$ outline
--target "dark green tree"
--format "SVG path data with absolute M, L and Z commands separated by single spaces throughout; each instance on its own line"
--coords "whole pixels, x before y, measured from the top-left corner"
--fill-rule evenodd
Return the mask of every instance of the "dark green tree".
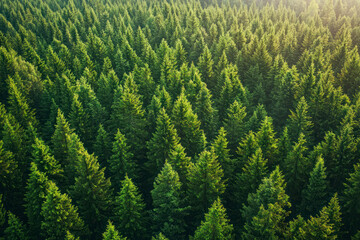
M 86 228 L 83 221 L 79 216 L 77 209 L 72 203 L 71 197 L 70 199 L 67 194 L 62 194 L 54 183 L 50 181 L 46 195 L 46 198 L 41 208 L 41 216 L 43 217 L 43 221 L 41 223 L 41 233 L 43 237 L 50 240 L 54 239 L 55 240 L 62 239 L 65 237 L 67 230 L 79 236 L 86 234 L 88 230 Z
M 16 216 L 10 212 L 8 212 L 8 226 L 5 230 L 4 232 L 5 234 L 5 239 L 12 240 L 27 240 L 28 238 L 27 232 L 25 227 L 21 220 Z
M 270 169 L 274 168 L 275 165 L 276 167 L 277 162 L 276 157 L 278 150 L 278 145 L 277 147 L 278 140 L 275 136 L 275 133 L 273 129 L 272 120 L 270 117 L 264 117 L 266 118 L 262 121 L 261 126 L 259 130 L 256 134 L 256 140 L 260 148 L 261 148 L 265 159 L 268 159 Z
M 199 60 L 198 66 L 200 73 L 201 71 L 202 79 L 206 84 L 209 88 L 209 89 L 213 91 L 215 89 L 216 83 L 214 77 L 213 66 L 214 62 L 212 59 L 212 54 L 206 44 L 203 51 L 204 52 L 200 55 Z
M 115 219 L 116 225 L 121 233 L 122 234 L 130 239 L 137 239 L 144 235 L 144 211 L 145 205 L 142 198 L 141 194 L 130 178 L 126 175 L 125 178 L 122 182 L 122 187 L 120 191 L 116 197 L 115 204 Z
M 212 142 L 211 147 L 217 157 L 218 161 L 222 167 L 224 171 L 224 178 L 227 179 L 231 179 L 232 181 L 233 176 L 234 166 L 234 162 L 231 158 L 230 151 L 228 148 L 227 134 L 226 130 L 222 127 L 219 131 L 217 136 L 213 143 Z
M 113 148 L 112 152 L 113 154 L 109 160 L 108 165 L 111 173 L 111 177 L 113 185 L 116 191 L 120 191 L 121 182 L 125 177 L 126 173 L 130 178 L 137 178 L 136 169 L 136 165 L 133 159 L 133 155 L 130 151 L 130 147 L 127 144 L 127 140 L 123 134 L 118 130 L 115 136 L 115 140 L 113 143 Z
M 183 205 L 184 205 L 181 194 L 181 184 L 178 173 L 172 169 L 172 167 L 167 161 L 161 171 L 155 179 L 154 184 L 154 188 L 151 192 L 153 203 L 152 218 L 154 231 L 155 233 L 159 232 L 163 233 L 168 236 L 172 239 L 183 239 L 185 236 L 185 230 L 184 213 L 186 209 Z
M 109 135 L 105 129 L 104 128 L 102 124 L 100 124 L 99 127 L 94 145 L 93 147 L 95 155 L 98 157 L 99 162 L 102 167 L 105 167 L 112 153 L 111 151 L 112 151 L 111 139 Z
M 203 130 L 199 128 L 201 124 L 196 114 L 193 112 L 192 107 L 185 95 L 183 91 L 174 104 L 174 107 L 172 113 L 172 119 L 176 130 L 179 137 L 180 137 L 180 141 L 181 145 L 185 148 L 186 152 L 192 157 L 204 150 L 206 143 L 206 139 Z
M 221 202 L 219 197 L 218 199 L 214 201 L 214 202 L 205 215 L 205 220 L 201 222 L 201 225 L 197 229 L 192 239 L 197 240 L 212 240 L 221 239 L 228 240 L 233 239 L 233 226 L 227 218 L 226 211 Z

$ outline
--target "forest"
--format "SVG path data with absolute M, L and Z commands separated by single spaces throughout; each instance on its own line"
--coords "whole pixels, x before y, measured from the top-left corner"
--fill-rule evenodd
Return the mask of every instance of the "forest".
M 360 240 L 360 0 L 39 0 L 0 0 L 0 240 L 126 240 L 163 240 L 298 239 L 309 240 L 332 239 Z

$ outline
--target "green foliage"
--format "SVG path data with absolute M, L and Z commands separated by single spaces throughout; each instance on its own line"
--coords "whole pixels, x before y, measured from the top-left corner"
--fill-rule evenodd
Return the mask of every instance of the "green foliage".
M 117 191 L 120 189 L 121 182 L 127 174 L 131 178 L 135 178 L 136 176 L 135 172 L 136 166 L 133 159 L 133 155 L 130 151 L 130 147 L 127 145 L 127 141 L 124 135 L 118 130 L 115 136 L 115 140 L 113 143 L 113 151 L 112 149 L 113 154 L 109 160 L 108 164 L 111 173 L 111 177 L 113 185 Z
M 142 198 L 141 194 L 130 178 L 126 175 L 124 180 L 122 182 L 122 187 L 115 200 L 115 221 L 121 233 L 122 234 L 131 239 L 135 239 L 138 237 L 143 236 L 144 230 L 144 211 L 145 205 Z
M 109 221 L 105 232 L 103 234 L 103 240 L 126 240 L 126 238 L 121 237 L 118 232 L 115 228 L 115 226 L 111 223 L 113 222 Z
M 205 221 L 202 221 L 200 226 L 197 229 L 193 238 L 191 239 L 202 239 L 206 240 L 211 239 L 211 240 L 220 239 L 233 239 L 232 233 L 233 229 L 233 225 L 229 223 L 229 221 L 227 218 L 226 211 L 221 202 L 219 197 L 212 205 L 209 209 L 208 213 L 205 214 Z
M 63 239 L 67 231 L 69 231 L 77 235 L 82 235 L 86 234 L 88 230 L 86 228 L 83 221 L 79 216 L 77 209 L 72 203 L 72 201 L 67 194 L 62 194 L 59 190 L 57 186 L 53 182 L 49 182 L 48 190 L 47 191 L 45 200 L 41 208 L 41 216 L 43 217 L 43 221 L 41 223 L 42 236 L 47 239 Z
M 11 240 L 9 239 L 18 240 L 24 240 L 28 239 L 27 233 L 24 225 L 19 218 L 10 212 L 8 212 L 8 226 L 5 230 L 5 239 Z
M 185 231 L 185 223 L 183 219 L 186 208 L 183 207 L 183 202 L 181 194 L 181 184 L 178 173 L 172 169 L 172 167 L 167 161 L 159 174 L 155 179 L 154 188 L 151 192 L 153 203 L 153 209 L 152 216 L 154 232 L 159 232 L 163 233 L 168 236 L 172 239 L 183 239 Z

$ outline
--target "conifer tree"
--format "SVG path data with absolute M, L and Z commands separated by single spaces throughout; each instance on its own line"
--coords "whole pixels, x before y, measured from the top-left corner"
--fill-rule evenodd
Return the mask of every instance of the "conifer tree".
M 152 174 L 154 177 L 161 169 L 166 160 L 169 159 L 172 150 L 175 150 L 179 143 L 179 138 L 176 130 L 171 122 L 170 118 L 166 113 L 164 108 L 162 108 L 159 113 L 156 123 L 156 130 L 152 137 L 147 144 L 148 148 L 148 156 L 149 160 L 148 164 L 149 168 L 153 171 Z
M 360 84 L 359 74 L 360 72 L 360 58 L 357 47 L 355 47 L 352 51 L 344 64 L 344 66 L 339 75 L 339 83 L 342 88 L 347 95 L 348 95 L 351 99 L 359 88 Z
M 222 167 L 224 171 L 224 178 L 226 179 L 230 179 L 232 180 L 234 168 L 234 162 L 231 158 L 229 153 L 227 137 L 227 133 L 223 127 L 219 130 L 217 137 L 211 145 L 212 148 L 214 152 L 217 157 L 218 161 Z
M 78 216 L 77 208 L 71 203 L 72 201 L 67 194 L 62 194 L 54 183 L 50 181 L 46 195 L 46 198 L 41 208 L 41 216 L 43 217 L 43 221 L 41 223 L 42 236 L 48 239 L 63 239 L 67 231 L 69 231 L 79 236 L 87 234 L 87 230 L 82 219 Z
M 246 108 L 242 106 L 242 104 L 235 100 L 231 105 L 228 110 L 227 117 L 224 121 L 224 127 L 227 133 L 227 137 L 229 144 L 230 154 L 234 154 L 236 150 L 236 148 L 241 140 L 245 131 L 245 126 L 244 119 L 246 116 Z
M 180 138 L 180 143 L 186 150 L 190 157 L 192 157 L 201 152 L 205 148 L 206 140 L 203 130 L 199 128 L 201 124 L 198 119 L 197 115 L 193 113 L 191 105 L 186 98 L 183 90 L 182 92 L 174 104 L 174 107 L 172 113 L 172 117 L 177 133 Z
M 42 205 L 46 198 L 49 185 L 49 181 L 45 173 L 39 171 L 37 166 L 35 163 L 31 163 L 30 174 L 26 188 L 27 191 L 25 195 L 25 212 L 27 216 L 28 221 L 30 230 L 30 236 L 37 236 L 41 231 L 41 223 L 44 217 L 40 214 Z
M 83 148 L 79 154 L 79 158 L 76 167 L 76 173 L 75 182 L 70 191 L 71 195 L 75 202 L 79 207 L 79 211 L 80 215 L 85 221 L 91 229 L 94 237 L 100 235 L 104 226 L 105 219 L 111 211 L 112 201 L 112 192 L 110 180 L 104 177 L 104 169 L 101 169 L 96 157 L 87 153 Z
M 201 123 L 201 127 L 204 131 L 206 135 L 209 139 L 213 139 L 215 133 L 217 128 L 217 113 L 216 109 L 213 108 L 212 96 L 207 88 L 205 84 L 201 84 L 201 88 L 196 97 L 196 102 L 194 111 L 197 115 Z
M 137 239 L 144 235 L 144 211 L 145 205 L 143 201 L 142 197 L 138 189 L 129 177 L 125 175 L 125 178 L 122 182 L 122 187 L 115 200 L 115 221 L 121 234 L 122 234 L 130 239 Z
M 33 148 L 32 155 L 33 161 L 36 165 L 39 171 L 44 173 L 55 180 L 61 180 L 61 179 L 63 175 L 63 170 L 61 166 L 57 161 L 52 155 L 49 148 L 41 139 L 37 138 L 35 138 L 35 143 L 33 144 Z
M 304 187 L 306 183 L 306 179 L 308 179 L 309 165 L 310 167 L 309 161 L 305 154 L 306 154 L 307 148 L 305 145 L 306 141 L 303 134 L 300 134 L 298 141 L 293 147 L 292 151 L 288 155 L 285 161 L 285 173 L 288 185 L 288 192 L 291 197 L 294 204 L 298 204 L 301 198 L 301 192 Z
M 68 231 L 66 233 L 65 240 L 80 240 L 80 239 L 78 236 L 77 238 L 72 234 Z
M 256 151 L 259 147 L 259 145 L 255 135 L 251 130 L 246 137 L 241 141 L 237 150 L 237 154 L 239 157 L 238 161 L 236 163 L 236 171 L 239 171 L 245 164 L 248 160 Z
M 304 214 L 304 216 L 308 216 L 312 214 L 317 212 L 324 206 L 328 199 L 328 183 L 326 177 L 326 168 L 324 165 L 324 161 L 320 155 L 314 168 L 310 174 L 309 184 L 307 186 L 303 191 L 302 196 L 302 202 L 301 209 Z
M 276 225 L 273 226 L 276 231 L 279 231 L 284 223 L 284 219 L 288 216 L 289 212 L 285 209 L 290 207 L 289 196 L 285 192 L 286 183 L 282 174 L 277 166 L 276 169 L 271 173 L 269 177 L 263 179 L 261 183 L 255 193 L 251 193 L 248 195 L 247 204 L 243 204 L 242 215 L 244 220 L 247 225 L 251 224 L 258 214 L 268 214 L 271 213 L 276 215 L 271 217 L 276 219 Z M 274 207 L 279 211 L 271 211 Z M 262 210 L 270 211 L 267 213 Z
M 127 239 L 120 236 L 119 233 L 116 229 L 114 225 L 113 225 L 111 221 L 109 221 L 105 232 L 104 232 L 102 236 L 103 236 L 102 240 L 124 240 Z
M 209 88 L 210 90 L 214 90 L 214 89 L 216 85 L 216 81 L 215 83 L 213 76 L 214 78 L 213 66 L 214 62 L 212 59 L 212 54 L 206 44 L 203 51 L 204 52 L 200 55 L 198 64 L 199 68 L 200 73 L 201 71 L 202 79 L 206 84 Z
M 124 135 L 118 130 L 115 136 L 115 140 L 113 143 L 113 151 L 112 149 L 113 154 L 109 160 L 108 164 L 110 169 L 112 182 L 114 187 L 116 191 L 120 191 L 121 182 L 125 177 L 126 173 L 131 179 L 137 177 L 135 173 L 136 169 L 136 165 L 133 159 L 133 155 L 130 151 L 130 147 L 127 145 L 127 141 Z
M 333 235 L 336 239 L 336 237 L 341 238 L 342 234 L 341 229 L 343 224 L 342 221 L 341 215 L 341 210 L 337 193 L 335 193 L 333 197 L 331 199 L 328 205 L 323 207 L 320 213 L 320 215 L 328 218 L 329 220 L 329 224 L 331 224 L 331 227 L 333 231 Z
M 112 148 L 110 136 L 104 128 L 102 124 L 100 124 L 99 127 L 96 138 L 96 140 L 93 147 L 95 155 L 97 156 L 100 164 L 103 167 L 107 166 L 106 164 L 109 159 L 110 159 Z
M 4 232 L 5 234 L 5 239 L 18 240 L 27 240 L 28 238 L 28 236 L 24 225 L 19 218 L 12 213 L 10 212 L 8 212 L 8 226 L 5 230 Z
M 173 150 L 171 150 L 168 160 L 168 162 L 178 174 L 180 179 L 181 184 L 186 182 L 187 173 L 191 162 L 191 158 L 186 155 L 185 150 L 180 144 L 181 143 L 177 144 Z
M 247 198 L 249 193 L 254 193 L 260 184 L 262 180 L 268 174 L 267 165 L 267 160 L 263 158 L 261 148 L 258 148 L 254 154 L 249 158 L 242 169 L 242 172 L 237 175 L 235 191 L 236 191 L 236 201 L 240 206 L 245 202 Z
M 206 212 L 206 211 L 211 205 L 220 195 L 224 193 L 225 189 L 225 183 L 223 179 L 223 171 L 221 167 L 213 150 L 209 152 L 205 150 L 200 155 L 196 163 L 191 165 L 190 164 L 188 175 L 188 195 L 191 205 L 196 213 L 196 216 L 200 216 Z
M 256 139 L 259 145 L 259 146 L 262 150 L 265 159 L 268 159 L 270 169 L 274 167 L 277 164 L 276 157 L 278 149 L 277 148 L 277 144 L 278 140 L 275 137 L 275 133 L 273 129 L 272 120 L 270 117 L 265 117 L 264 121 L 261 124 L 260 130 L 256 133 Z
M 0 141 L 0 182 L 1 182 L 0 186 L 3 188 L 9 187 L 12 183 L 11 183 L 14 178 L 13 174 L 16 174 L 17 164 L 14 159 L 14 155 L 11 152 L 4 149 L 4 143 L 1 139 Z
M 360 186 L 360 164 L 358 164 L 354 166 L 354 172 L 350 174 L 350 176 L 345 184 L 344 197 L 343 202 L 344 200 L 344 214 L 346 223 L 349 228 L 350 232 L 352 234 L 356 232 L 358 227 L 356 223 L 360 221 Z
M 169 239 L 165 237 L 162 233 L 158 233 L 160 234 L 156 235 L 156 237 L 152 237 L 152 240 L 169 240 Z
M 193 239 L 196 240 L 211 240 L 222 239 L 227 240 L 233 239 L 232 230 L 233 232 L 233 225 L 229 223 L 229 221 L 227 218 L 226 211 L 221 202 L 219 197 L 217 198 L 209 209 L 208 213 L 205 214 L 205 221 L 202 221 L 201 224 L 195 232 Z
M 294 141 L 299 138 L 300 132 L 304 134 L 308 142 L 311 140 L 311 131 L 312 125 L 311 118 L 308 114 L 308 106 L 304 97 L 303 98 L 302 96 L 297 105 L 295 112 L 294 112 L 290 110 L 291 114 L 289 115 L 288 124 L 288 128 L 290 137 L 292 141 Z
M 153 206 L 152 215 L 154 231 L 163 233 L 172 239 L 183 239 L 185 230 L 185 223 L 183 218 L 185 209 L 183 205 L 183 202 L 181 194 L 181 184 L 178 173 L 172 169 L 172 167 L 167 161 L 161 171 L 155 179 L 154 184 L 154 188 L 151 192 L 153 202 Z

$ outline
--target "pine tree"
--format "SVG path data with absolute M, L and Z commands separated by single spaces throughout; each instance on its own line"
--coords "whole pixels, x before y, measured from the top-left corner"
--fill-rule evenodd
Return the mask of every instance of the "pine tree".
M 336 239 L 336 237 L 341 238 L 342 234 L 341 229 L 343 224 L 342 222 L 341 213 L 340 209 L 341 210 L 337 193 L 335 193 L 333 197 L 331 199 L 328 205 L 323 207 L 320 213 L 320 215 L 328 218 L 331 225 L 333 232 L 332 236 L 333 235 Z
M 298 141 L 293 147 L 292 151 L 288 155 L 285 161 L 285 173 L 288 185 L 288 190 L 294 204 L 298 204 L 301 198 L 301 192 L 304 187 L 306 183 L 306 179 L 308 179 L 308 175 L 310 164 L 308 159 L 305 155 L 307 150 L 306 143 L 306 141 L 303 134 L 300 134 Z
M 183 239 L 185 231 L 184 212 L 187 209 L 183 207 L 183 203 L 181 193 L 181 184 L 178 173 L 172 169 L 172 167 L 167 161 L 159 174 L 155 179 L 154 184 L 154 188 L 151 192 L 153 203 L 153 207 L 152 215 L 154 231 L 163 233 L 167 236 L 172 239 Z
M 344 214 L 346 223 L 349 228 L 351 234 L 353 234 L 358 230 L 358 226 L 356 223 L 360 221 L 360 168 L 360 164 L 358 164 L 353 167 L 355 168 L 354 172 L 350 174 L 350 176 L 345 184 L 344 197 L 343 202 L 344 200 Z
M 12 240 L 27 240 L 28 238 L 26 230 L 24 225 L 19 218 L 10 212 L 8 212 L 8 226 L 5 230 L 4 232 L 5 234 L 5 239 Z
M 227 133 L 223 127 L 219 130 L 217 137 L 211 145 L 211 149 L 212 148 L 221 166 L 224 171 L 224 178 L 227 179 L 231 179 L 232 181 L 233 176 L 234 166 L 234 162 L 231 158 L 229 153 L 227 137 Z
M 217 113 L 216 109 L 213 108 L 212 96 L 209 90 L 207 89 L 205 84 L 201 84 L 201 88 L 196 97 L 196 102 L 194 111 L 197 115 L 201 123 L 201 127 L 204 131 L 206 135 L 209 139 L 213 139 L 215 133 L 217 128 Z
M 165 237 L 162 233 L 158 233 L 160 234 L 156 235 L 156 237 L 152 237 L 152 240 L 169 240 L 169 239 Z
M 256 139 L 259 145 L 259 146 L 262 150 L 265 159 L 268 159 L 270 169 L 271 169 L 277 164 L 276 157 L 278 149 L 277 148 L 277 144 L 278 140 L 275 137 L 275 133 L 273 130 L 272 119 L 269 117 L 265 117 L 264 121 L 261 124 L 260 130 L 256 133 Z
M 326 179 L 326 168 L 324 165 L 324 160 L 320 157 L 319 157 L 316 164 L 314 168 L 310 174 L 309 184 L 307 186 L 303 191 L 302 196 L 302 200 L 301 209 L 304 216 L 308 216 L 312 214 L 317 212 L 324 206 L 328 199 L 328 183 Z
M 360 72 L 360 58 L 357 47 L 356 47 L 351 51 L 350 55 L 345 62 L 340 74 L 339 75 L 339 83 L 342 88 L 347 95 L 351 98 L 355 96 L 353 95 L 358 91 L 360 84 L 359 74 Z
M 214 78 L 213 66 L 214 62 L 212 59 L 212 54 L 206 44 L 203 51 L 204 52 L 200 55 L 198 64 L 199 68 L 200 73 L 201 71 L 202 79 L 206 84 L 209 88 L 210 90 L 214 90 L 214 89 L 216 85 L 216 81 L 215 83 L 213 76 Z
M 63 114 L 59 109 L 58 112 L 56 122 L 55 131 L 53 135 L 51 140 L 52 144 L 52 148 L 54 155 L 55 159 L 63 166 L 66 166 L 68 163 L 68 148 L 70 140 L 70 135 L 71 135 L 73 131 L 70 127 Z
M 113 134 L 118 128 L 125 135 L 131 145 L 130 146 L 132 152 L 137 153 L 136 158 L 138 161 L 144 157 L 145 141 L 147 136 L 146 131 L 145 111 L 144 111 L 142 106 L 141 98 L 137 91 L 137 86 L 134 81 L 132 77 L 128 77 L 124 84 L 123 88 L 119 90 L 118 94 L 121 96 L 115 97 L 114 102 L 112 106 L 113 111 L 111 117 L 112 124 L 112 128 Z
M 115 136 L 115 140 L 113 143 L 113 151 L 112 149 L 113 154 L 109 160 L 109 163 L 108 163 L 111 174 L 112 183 L 116 191 L 120 191 L 121 182 L 127 174 L 131 179 L 137 177 L 136 172 L 135 174 L 136 169 L 136 165 L 133 161 L 133 155 L 130 151 L 130 147 L 127 145 L 127 141 L 124 135 L 118 130 Z
M 246 137 L 241 141 L 237 150 L 237 156 L 239 156 L 239 158 L 237 162 L 236 163 L 236 172 L 241 170 L 242 168 L 248 160 L 256 151 L 259 147 L 255 134 L 251 131 L 250 131 Z
M 304 134 L 308 142 L 311 140 L 311 131 L 312 125 L 311 118 L 308 114 L 308 106 L 304 97 L 303 98 L 302 96 L 297 105 L 295 112 L 294 112 L 290 110 L 291 114 L 289 115 L 288 124 L 288 128 L 290 137 L 292 141 L 294 141 L 299 137 L 300 133 Z
M 102 236 L 103 236 L 102 240 L 126 240 L 126 238 L 121 237 L 115 227 L 112 223 L 113 222 L 109 221 L 105 232 L 104 232 Z
M 32 157 L 33 161 L 36 165 L 39 171 L 44 173 L 51 178 L 55 180 L 60 181 L 63 176 L 63 170 L 61 166 L 57 161 L 52 155 L 49 148 L 41 139 L 37 138 L 36 137 L 34 145 L 33 146 Z
M 265 176 L 267 176 L 268 171 L 267 168 L 267 160 L 263 158 L 261 148 L 258 148 L 254 154 L 249 158 L 242 169 L 242 172 L 237 175 L 235 191 L 236 201 L 240 207 L 247 200 L 248 194 L 256 192 L 256 190 Z
M 274 214 L 276 215 L 271 217 L 276 219 L 276 224 L 273 226 L 276 232 L 279 232 L 283 227 L 285 217 L 290 213 L 285 209 L 290 207 L 289 196 L 285 192 L 286 183 L 282 174 L 277 166 L 276 169 L 271 173 L 269 177 L 263 179 L 261 183 L 255 193 L 251 193 L 248 195 L 247 204 L 243 204 L 242 215 L 244 220 L 247 225 L 252 224 L 252 221 L 260 214 Z M 279 210 L 277 211 L 273 211 L 272 208 Z M 269 212 L 267 213 L 267 209 Z
M 99 127 L 96 138 L 96 140 L 93 147 L 95 155 L 98 157 L 99 162 L 102 167 L 105 167 L 109 159 L 110 159 L 112 147 L 111 142 L 110 136 L 104 128 L 102 124 L 100 124 Z
M 225 189 L 225 183 L 223 179 L 223 171 L 218 161 L 214 151 L 205 151 L 201 153 L 196 163 L 191 165 L 190 164 L 188 175 L 188 194 L 191 205 L 196 213 L 196 215 L 193 215 L 198 217 L 205 213 L 206 211 L 211 205 L 220 195 L 224 193 Z
M 205 214 L 205 221 L 202 221 L 201 224 L 195 232 L 193 239 L 196 240 L 204 240 L 229 239 L 233 239 L 232 230 L 233 232 L 233 225 L 229 223 L 229 221 L 227 218 L 226 211 L 221 202 L 219 197 L 212 205 L 209 209 L 208 213 Z
M 15 161 L 14 156 L 11 152 L 4 149 L 4 143 L 1 139 L 0 142 L 0 186 L 4 188 L 5 188 L 11 185 L 14 177 L 13 174 L 16 174 L 17 164 Z
M 29 176 L 28 183 L 26 187 L 25 202 L 26 202 L 25 207 L 25 213 L 26 213 L 30 230 L 30 235 L 36 237 L 41 231 L 41 223 L 43 220 L 43 216 L 40 214 L 42 205 L 46 198 L 49 185 L 49 181 L 45 173 L 39 171 L 37 165 L 32 162 L 30 170 L 31 171 Z
M 168 163 L 172 165 L 174 169 L 178 174 L 180 179 L 180 182 L 185 183 L 186 181 L 187 173 L 191 162 L 191 158 L 186 155 L 185 150 L 180 143 L 176 145 L 174 149 L 170 151 L 170 154 L 168 159 Z
M 96 157 L 87 153 L 83 148 L 79 153 L 79 157 L 76 170 L 75 184 L 70 188 L 70 193 L 75 202 L 79 207 L 80 216 L 83 218 L 90 228 L 94 237 L 101 235 L 107 216 L 111 212 L 112 200 L 112 192 L 110 180 L 104 177 L 104 169 L 101 169 Z
M 115 211 L 115 221 L 121 233 L 122 234 L 130 239 L 137 239 L 143 235 L 144 231 L 144 211 L 145 205 L 143 201 L 142 197 L 138 189 L 129 177 L 125 175 L 125 178 L 122 183 L 122 187 L 119 193 L 116 197 L 115 204 L 116 204 Z
M 174 104 L 174 107 L 172 113 L 172 119 L 175 127 L 180 138 L 180 143 L 186 150 L 190 157 L 192 157 L 204 150 L 206 143 L 206 139 L 204 133 L 200 128 L 201 123 L 198 119 L 197 115 L 193 113 L 191 105 L 188 101 L 185 96 L 184 91 L 182 92 Z
M 80 239 L 78 236 L 77 238 L 72 234 L 68 231 L 66 233 L 65 240 L 80 240 Z
M 148 164 L 149 168 L 153 171 L 151 175 L 154 176 L 158 173 L 167 159 L 169 159 L 172 150 L 175 150 L 175 148 L 179 143 L 179 138 L 176 130 L 171 122 L 170 118 L 166 113 L 164 108 L 162 108 L 159 113 L 156 123 L 156 130 L 152 137 L 147 144 L 148 148 L 148 156 L 149 160 Z
M 43 218 L 41 225 L 42 234 L 44 238 L 51 240 L 63 239 L 67 231 L 69 231 L 79 236 L 86 234 L 88 230 L 86 228 L 83 221 L 78 215 L 77 208 L 71 203 L 72 201 L 67 194 L 62 194 L 54 183 L 50 181 L 47 192 L 46 198 L 41 208 L 41 215 Z
M 235 100 L 231 105 L 228 110 L 227 117 L 224 121 L 224 127 L 227 132 L 227 137 L 229 144 L 230 153 L 233 155 L 235 153 L 236 149 L 236 148 L 241 140 L 245 131 L 245 126 L 244 119 L 246 116 L 246 108 L 242 106 L 242 104 Z

